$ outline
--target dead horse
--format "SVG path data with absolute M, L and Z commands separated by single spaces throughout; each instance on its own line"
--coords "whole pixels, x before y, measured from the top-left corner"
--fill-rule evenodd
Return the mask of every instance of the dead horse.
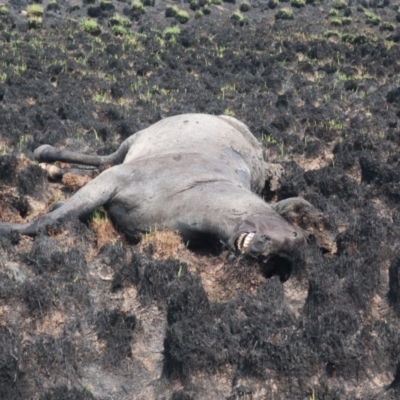
M 186 241 L 203 236 L 218 238 L 240 253 L 257 258 L 264 262 L 275 256 L 289 259 L 296 246 L 306 242 L 309 234 L 315 235 L 315 221 L 311 224 L 307 222 L 319 215 L 310 203 L 301 198 L 291 198 L 269 205 L 259 196 L 264 187 L 270 165 L 264 161 L 262 147 L 245 124 L 232 117 L 197 114 L 186 114 L 166 118 L 126 139 L 115 153 L 107 156 L 87 155 L 56 149 L 49 145 L 41 145 L 33 154 L 38 161 L 47 163 L 57 161 L 95 166 L 119 164 L 107 169 L 79 190 L 63 205 L 46 215 L 32 222 L 22 224 L 0 223 L 0 235 L 14 230 L 26 235 L 35 235 L 41 227 L 52 225 L 66 217 L 82 218 L 103 205 L 120 230 L 128 235 L 158 227 L 178 231 Z

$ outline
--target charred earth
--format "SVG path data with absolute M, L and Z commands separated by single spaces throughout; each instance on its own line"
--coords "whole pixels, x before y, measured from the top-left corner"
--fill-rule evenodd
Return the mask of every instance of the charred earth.
M 256 265 L 229 258 L 223 247 L 192 248 L 172 232 L 151 232 L 143 237 L 127 238 L 115 231 L 104 210 L 98 210 L 86 223 L 67 221 L 32 238 L 13 233 L 0 237 L 0 399 L 180 399 L 394 399 L 400 397 L 400 128 L 400 38 L 398 2 L 389 0 L 279 1 L 252 0 L 169 2 L 160 1 L 70 0 L 42 1 L 12 0 L 0 3 L 0 221 L 27 222 L 47 213 L 56 202 L 67 199 L 80 184 L 73 176 L 52 183 L 33 159 L 33 150 L 43 144 L 89 153 L 111 154 L 125 138 L 167 116 L 186 113 L 227 114 L 242 120 L 263 144 L 268 161 L 282 164 L 286 172 L 279 188 L 266 188 L 265 199 L 272 202 L 299 195 L 330 216 L 332 226 L 337 232 L 337 253 L 327 258 L 313 243 L 295 258 L 290 279 L 283 284 L 276 275 L 268 279 Z

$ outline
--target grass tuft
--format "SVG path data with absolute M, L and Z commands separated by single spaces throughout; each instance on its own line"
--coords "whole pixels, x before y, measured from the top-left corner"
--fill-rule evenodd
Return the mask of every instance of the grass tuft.
M 306 4 L 305 0 L 291 0 L 291 3 L 292 7 L 300 8 L 305 6 Z
M 395 29 L 395 25 L 392 23 L 385 21 L 383 22 L 382 22 L 379 28 L 382 31 L 394 31 Z
M 279 5 L 279 1 L 277 0 L 269 0 L 268 2 L 268 6 L 270 9 L 274 9 Z
M 249 2 L 245 1 L 241 3 L 240 8 L 239 8 L 241 12 L 248 12 L 251 8 L 251 6 Z
M 176 42 L 176 38 L 181 32 L 180 28 L 176 26 L 172 26 L 174 27 L 167 27 L 163 32 L 163 37 L 167 40 L 171 42 Z
M 290 20 L 294 18 L 294 16 L 293 12 L 290 8 L 284 7 L 283 8 L 277 11 L 275 15 L 275 19 Z
M 101 28 L 97 21 L 93 19 L 86 19 L 88 20 L 84 20 L 81 24 L 81 28 L 86 32 L 95 36 L 99 35 L 101 32 Z
M 366 23 L 373 25 L 379 25 L 381 19 L 378 15 L 371 11 L 365 9 L 364 14 L 366 18 Z
M 335 37 L 340 37 L 340 33 L 338 31 L 334 30 L 326 30 L 323 32 L 323 36 L 326 38 Z
M 231 20 L 240 24 L 240 26 L 243 26 L 245 19 L 243 15 L 240 11 L 235 11 L 231 14 L 230 18 Z
M 123 26 L 119 25 L 114 25 L 116 26 L 112 26 L 112 33 L 116 36 L 124 36 L 128 34 L 128 30 Z
M 2 4 L 4 5 L 0 5 L 0 15 L 7 15 L 9 13 L 9 9 L 6 5 Z
M 189 16 L 188 12 L 187 12 L 183 10 L 179 10 L 175 17 L 181 24 L 185 24 L 186 23 L 189 21 Z
M 339 17 L 335 17 L 330 20 L 330 21 L 332 25 L 337 26 L 342 26 L 343 24 L 343 22 L 341 18 Z
M 347 7 L 347 4 L 345 0 L 334 0 L 333 5 L 334 8 L 339 10 L 344 9 Z
M 44 10 L 42 6 L 38 4 L 31 4 L 33 5 L 29 5 L 27 9 L 28 18 L 33 17 L 42 17 L 44 12 Z
M 110 19 L 109 22 L 110 26 L 118 26 L 125 27 L 130 27 L 132 24 L 129 18 L 122 16 L 118 14 L 114 14 Z
M 199 9 L 199 4 L 198 0 L 191 0 L 189 4 L 191 10 L 195 11 Z
M 145 6 L 143 5 L 142 1 L 138 0 L 134 0 L 132 4 L 132 10 L 133 10 L 142 14 L 145 14 L 146 12 Z
M 179 8 L 177 6 L 173 5 L 167 5 L 166 8 L 165 15 L 167 18 L 174 17 L 178 14 L 179 10 Z
M 37 29 L 42 27 L 42 23 L 43 21 L 42 17 L 34 16 L 32 16 L 28 18 L 28 27 L 31 29 Z

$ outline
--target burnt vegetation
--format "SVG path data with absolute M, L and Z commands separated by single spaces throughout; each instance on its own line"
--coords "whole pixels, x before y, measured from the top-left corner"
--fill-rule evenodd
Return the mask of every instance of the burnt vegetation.
M 331 226 L 337 230 L 337 254 L 326 258 L 312 242 L 293 262 L 290 279 L 284 283 L 260 270 L 260 285 L 253 291 L 243 282 L 230 297 L 220 301 L 190 264 L 196 256 L 211 275 L 220 267 L 215 256 L 195 253 L 190 260 L 176 257 L 161 261 L 150 251 L 140 251 L 133 242 L 118 235 L 100 248 L 89 222 L 66 221 L 32 239 L 13 233 L 0 237 L 0 398 L 5 399 L 228 399 L 395 399 L 400 395 L 400 163 L 400 37 L 398 3 L 391 1 L 257 1 L 191 1 L 169 6 L 162 0 L 129 2 L 109 0 L 45 1 L 35 4 L 24 0 L 0 6 L 0 221 L 23 222 L 48 212 L 52 205 L 72 194 L 58 182 L 49 182 L 43 170 L 33 162 L 33 150 L 44 143 L 75 151 L 111 154 L 124 139 L 164 117 L 188 112 L 232 115 L 246 123 L 265 148 L 268 161 L 282 163 L 286 172 L 278 192 L 265 194 L 274 201 L 300 195 L 329 216 Z M 225 271 L 245 269 L 225 256 Z M 222 276 L 222 282 L 230 288 L 230 272 Z

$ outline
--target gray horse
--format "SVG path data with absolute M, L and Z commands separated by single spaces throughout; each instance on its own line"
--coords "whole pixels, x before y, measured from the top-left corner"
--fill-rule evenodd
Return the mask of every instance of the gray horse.
M 83 218 L 93 212 L 97 207 L 104 206 L 114 222 L 122 232 L 131 235 L 138 231 L 147 231 L 152 228 L 169 228 L 180 233 L 185 240 L 194 240 L 205 236 L 218 238 L 240 253 L 265 261 L 274 256 L 289 259 L 297 246 L 307 241 L 309 235 L 317 236 L 322 229 L 316 222 L 320 215 L 308 202 L 300 198 L 290 198 L 274 204 L 268 204 L 260 197 L 271 165 L 264 161 L 262 148 L 260 144 L 244 124 L 232 117 L 195 114 L 186 114 L 166 118 L 126 139 L 115 153 L 108 156 L 85 155 L 63 150 L 59 151 L 49 145 L 42 145 L 33 153 L 38 161 L 48 163 L 59 161 L 96 166 L 108 164 L 114 165 L 89 182 L 60 207 L 35 221 L 23 224 L 0 223 L 0 234 L 14 230 L 26 235 L 35 235 L 41 227 L 53 224 L 67 217 Z M 58 169 L 59 176 L 67 171 Z

